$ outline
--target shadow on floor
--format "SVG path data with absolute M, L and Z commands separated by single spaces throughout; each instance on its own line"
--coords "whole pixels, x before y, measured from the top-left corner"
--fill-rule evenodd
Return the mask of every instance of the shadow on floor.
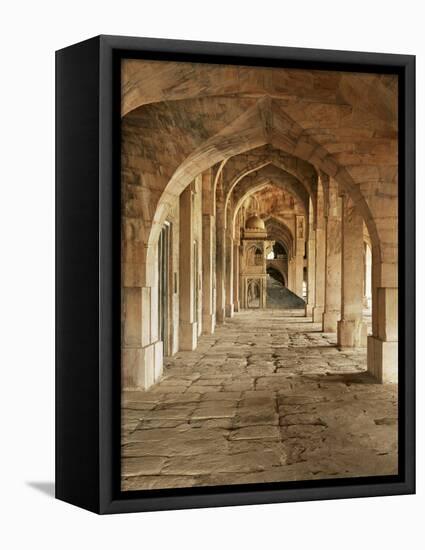
M 39 482 L 28 481 L 26 484 L 27 486 L 39 491 L 39 492 L 43 493 L 49 497 L 52 498 L 56 497 L 55 496 L 55 484 L 53 481 Z
M 309 323 L 307 324 L 312 324 L 312 320 L 304 317 L 287 317 L 283 316 L 282 318 L 286 324 L 304 324 Z M 322 331 L 318 329 L 316 330 L 308 331 L 310 332 L 322 332 Z M 277 319 L 277 317 L 273 319 Z
M 309 350 L 320 349 L 327 349 L 334 348 L 339 349 L 337 345 L 338 344 L 326 343 L 322 345 L 314 345 L 306 347 L 297 347 L 297 350 L 303 349 L 301 350 L 306 350 L 306 355 L 307 355 Z M 308 333 L 303 333 L 305 334 L 309 334 L 310 332 Z
M 319 377 L 320 381 L 324 381 L 327 383 L 331 382 L 340 383 L 344 383 L 348 385 L 353 384 L 378 384 L 377 380 L 369 373 L 365 371 L 360 372 L 341 373 L 333 374 L 328 374 Z

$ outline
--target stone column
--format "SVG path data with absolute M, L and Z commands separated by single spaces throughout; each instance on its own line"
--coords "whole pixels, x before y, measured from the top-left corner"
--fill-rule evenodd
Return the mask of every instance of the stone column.
M 295 280 L 294 291 L 298 296 L 302 298 L 303 294 L 303 279 L 304 257 L 305 251 L 304 220 L 304 216 L 296 216 L 295 219 L 296 234 L 295 253 Z
M 225 240 L 224 205 L 221 197 L 217 197 L 216 210 L 216 323 L 223 323 L 225 316 L 225 264 L 226 266 L 225 257 Z
M 308 317 L 312 316 L 315 302 L 315 247 L 316 245 L 315 240 L 315 236 L 314 223 L 312 209 L 310 199 L 310 219 L 308 235 L 307 248 L 307 292 L 306 315 Z
M 379 240 L 375 238 L 375 243 L 371 232 L 372 244 L 372 323 L 373 335 L 368 337 L 368 371 L 379 381 L 384 383 L 389 382 L 393 383 L 398 381 L 398 238 L 398 199 L 397 166 L 392 169 L 390 167 L 386 173 L 392 179 L 387 181 L 379 180 L 380 193 L 375 193 L 369 197 L 369 204 L 372 211 Z M 401 362 L 400 369 L 404 369 L 405 365 Z
M 234 244 L 233 239 L 230 234 L 230 228 L 228 227 L 226 231 L 226 247 L 225 251 L 226 257 L 225 285 L 226 299 L 225 307 L 225 311 L 226 317 L 233 317 L 234 313 L 233 292 L 234 283 L 233 280 L 233 271 L 234 257 L 233 259 Z
M 368 337 L 367 351 L 368 357 L 368 371 L 381 383 L 396 383 L 398 379 L 398 293 L 397 246 L 390 247 L 397 237 L 397 226 L 396 217 L 387 221 L 393 226 L 388 232 L 389 244 L 381 245 L 381 259 L 384 254 L 384 261 L 380 261 L 378 253 L 372 247 L 372 303 L 373 335 Z
M 288 289 L 292 292 L 295 292 L 294 274 L 295 268 L 295 258 L 293 255 L 289 260 L 289 256 L 288 258 L 288 278 L 287 285 Z
M 179 262 L 180 266 L 179 289 L 179 310 L 180 316 L 179 341 L 181 350 L 192 350 L 196 348 L 197 344 L 197 324 L 194 318 L 194 303 L 196 287 L 196 281 L 194 281 L 193 272 L 194 259 L 193 256 L 193 203 L 191 186 L 188 186 L 180 196 L 180 247 L 179 254 L 180 258 Z
M 212 334 L 215 329 L 215 265 L 215 258 L 216 254 L 215 245 L 215 221 L 214 208 L 213 185 L 211 170 L 207 170 L 202 176 L 202 286 L 203 290 L 202 307 L 202 321 L 203 333 L 208 334 Z
M 398 288 L 381 287 L 377 289 L 378 331 L 368 338 L 368 371 L 380 382 L 398 382 Z
M 261 292 L 260 303 L 260 307 L 265 308 L 267 307 L 267 280 L 265 276 L 264 276 L 262 277 L 261 278 Z
M 163 366 L 162 357 L 162 342 L 158 340 L 158 249 L 157 242 L 148 248 L 142 237 L 146 232 L 145 222 L 142 221 L 142 214 L 140 211 L 137 218 L 128 219 L 124 217 L 124 228 L 122 244 L 123 259 L 122 264 L 121 313 L 122 317 L 121 350 L 122 371 L 121 376 L 122 387 L 126 389 L 147 389 L 160 378 Z
M 122 323 L 123 327 L 122 342 L 122 384 L 124 389 L 147 389 L 155 382 L 155 344 L 151 344 L 150 308 L 151 288 L 146 287 L 142 288 L 138 287 L 130 288 L 123 287 L 122 292 Z
M 302 298 L 303 294 L 303 266 L 304 260 L 303 255 L 300 251 L 295 257 L 295 284 L 294 291 L 296 295 Z
M 326 257 L 326 235 L 324 227 L 316 227 L 315 258 L 315 305 L 313 309 L 313 322 L 318 323 L 318 322 L 322 323 L 323 319 L 325 292 L 325 279 Z
M 233 295 L 234 311 L 237 312 L 240 310 L 239 293 L 240 282 L 239 281 L 240 250 L 239 243 L 234 244 L 233 259 Z
M 202 286 L 203 290 L 202 311 L 202 318 L 203 332 L 207 334 L 212 334 L 215 329 L 215 303 L 214 280 L 215 248 L 215 217 L 208 214 L 203 214 L 202 239 L 203 237 L 202 256 Z
M 364 272 L 361 268 L 364 254 L 363 245 L 363 222 L 361 214 L 345 194 L 342 198 L 342 226 L 341 255 L 341 319 L 338 323 L 338 345 L 342 347 L 365 347 L 367 338 L 367 325 L 362 321 L 364 277 Z
M 341 209 L 339 196 L 336 182 L 330 179 L 329 186 L 329 201 L 326 219 L 326 252 L 325 283 L 325 304 L 323 316 L 323 332 L 337 332 L 337 323 L 340 319 L 341 301 Z
M 318 182 L 316 216 L 315 239 L 315 275 L 314 279 L 315 291 L 315 300 L 312 314 L 313 322 L 318 323 L 323 323 L 323 317 L 325 298 L 325 279 L 326 257 L 326 234 L 325 230 L 324 203 L 324 184 L 330 179 L 326 176 L 321 174 Z

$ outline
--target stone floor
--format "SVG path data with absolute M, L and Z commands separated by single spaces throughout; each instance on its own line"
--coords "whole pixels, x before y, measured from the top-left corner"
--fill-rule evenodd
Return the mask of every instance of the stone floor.
M 211 336 L 203 336 L 196 351 L 179 353 L 167 361 L 163 380 L 147 391 L 124 392 L 123 404 L 122 489 L 129 490 L 314 479 L 393 474 L 397 473 L 397 385 L 376 385 L 365 371 L 366 358 L 363 350 L 337 350 L 334 335 L 321 333 L 319 327 L 296 311 L 274 310 L 252 310 L 238 313 Z

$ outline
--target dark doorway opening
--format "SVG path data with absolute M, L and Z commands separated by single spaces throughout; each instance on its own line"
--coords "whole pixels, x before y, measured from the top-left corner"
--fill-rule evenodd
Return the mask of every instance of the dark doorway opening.
M 159 338 L 163 343 L 163 351 L 165 357 L 171 354 L 170 308 L 171 304 L 170 294 L 171 284 L 171 224 L 166 222 L 163 227 L 160 234 L 158 244 L 158 310 Z

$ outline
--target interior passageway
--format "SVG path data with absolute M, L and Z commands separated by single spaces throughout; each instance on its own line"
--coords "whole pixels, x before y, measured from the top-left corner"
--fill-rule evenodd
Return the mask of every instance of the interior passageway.
M 379 385 L 366 371 L 366 349 L 337 349 L 335 334 L 321 332 L 322 327 L 298 310 L 258 309 L 242 311 L 217 328 L 214 334 L 201 336 L 196 351 L 181 351 L 167 359 L 162 380 L 147 391 L 126 391 L 123 396 L 122 478 L 124 490 L 196 486 L 395 474 L 397 470 L 397 384 Z
M 127 59 L 122 65 L 121 246 L 121 384 L 123 392 L 123 489 L 134 489 L 393 474 L 397 467 L 398 293 L 398 80 L 394 75 Z

